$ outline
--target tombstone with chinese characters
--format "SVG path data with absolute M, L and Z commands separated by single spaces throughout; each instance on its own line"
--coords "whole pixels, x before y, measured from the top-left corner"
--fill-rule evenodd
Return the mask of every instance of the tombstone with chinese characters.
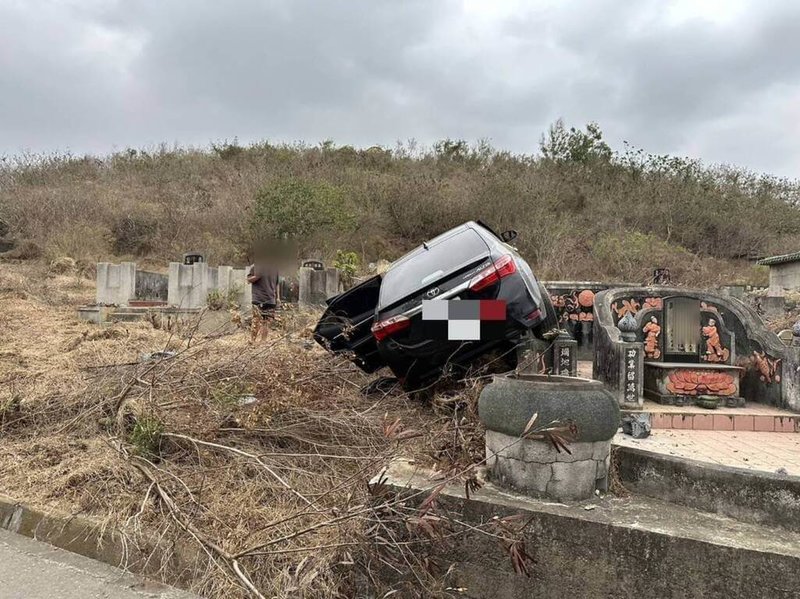
M 577 341 L 573 339 L 567 334 L 560 334 L 553 342 L 553 352 L 552 356 L 553 368 L 553 373 L 562 376 L 573 377 L 577 376 Z
M 540 339 L 531 334 L 524 337 L 517 347 L 517 365 L 516 372 L 520 374 L 550 374 L 565 377 L 577 377 L 577 342 L 566 331 L 561 331 L 555 339 Z
M 728 406 L 742 406 L 745 400 L 792 408 L 800 403 L 793 395 L 799 395 L 782 383 L 782 366 L 788 358 L 787 349 L 765 326 L 758 315 L 743 303 L 729 296 L 698 290 L 663 287 L 625 287 L 597 293 L 595 304 L 595 347 L 594 376 L 612 390 L 623 407 L 635 408 L 641 406 L 645 398 L 664 404 L 679 405 L 708 402 L 709 398 Z

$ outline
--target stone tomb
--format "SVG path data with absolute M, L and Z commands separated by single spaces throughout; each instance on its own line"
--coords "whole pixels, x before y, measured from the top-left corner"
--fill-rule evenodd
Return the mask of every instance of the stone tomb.
M 570 337 L 576 341 L 576 359 L 591 360 L 593 341 L 593 306 L 596 293 L 613 287 L 616 285 L 596 282 L 558 281 L 544 281 L 542 284 L 549 296 L 556 313 L 560 328 L 568 333 Z
M 323 306 L 328 298 L 337 295 L 340 291 L 340 284 L 339 271 L 334 268 L 325 268 L 321 269 L 304 266 L 299 269 L 299 303 L 301 307 Z
M 620 405 L 629 409 L 641 408 L 644 397 L 663 403 L 681 405 L 693 402 L 708 408 L 720 404 L 732 407 L 744 405 L 744 400 L 797 409 L 798 399 L 782 381 L 787 365 L 796 370 L 799 352 L 790 352 L 773 333 L 768 330 L 756 312 L 740 301 L 727 295 L 691 289 L 663 287 L 628 287 L 604 291 L 597 294 L 594 307 L 595 347 L 594 378 L 602 381 L 616 395 Z
M 143 271 L 137 271 L 135 262 L 124 262 L 119 264 L 101 263 L 97 264 L 96 295 L 96 306 L 107 306 L 126 307 L 148 305 L 166 305 L 177 308 L 193 310 L 206 307 L 210 293 L 216 292 L 228 295 L 237 302 L 242 309 L 249 309 L 251 302 L 251 287 L 246 281 L 246 270 L 227 266 L 211 267 L 205 262 L 196 262 L 187 265 L 176 262 L 170 263 L 168 275 Z

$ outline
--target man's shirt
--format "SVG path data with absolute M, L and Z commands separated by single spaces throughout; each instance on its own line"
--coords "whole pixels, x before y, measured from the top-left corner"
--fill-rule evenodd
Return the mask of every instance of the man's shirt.
M 260 304 L 264 303 L 273 305 L 277 304 L 278 280 L 278 273 L 277 269 L 267 266 L 256 264 L 249 269 L 248 276 L 256 276 L 261 277 L 254 283 L 252 283 L 252 302 Z

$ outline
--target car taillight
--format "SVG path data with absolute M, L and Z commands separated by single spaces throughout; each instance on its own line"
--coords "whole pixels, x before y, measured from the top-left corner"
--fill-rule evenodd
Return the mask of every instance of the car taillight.
M 408 317 L 402 315 L 398 315 L 376 323 L 371 327 L 371 331 L 375 339 L 379 342 L 388 337 L 396 333 L 409 327 L 411 323 Z
M 526 318 L 526 320 L 536 320 L 540 318 L 541 318 L 542 314 L 541 310 L 537 308 L 529 314 Z
M 515 273 L 517 270 L 515 261 L 511 255 L 504 255 L 498 259 L 490 266 L 484 269 L 475 276 L 470 282 L 469 286 L 470 290 L 477 292 L 486 288 L 496 283 L 505 277 Z

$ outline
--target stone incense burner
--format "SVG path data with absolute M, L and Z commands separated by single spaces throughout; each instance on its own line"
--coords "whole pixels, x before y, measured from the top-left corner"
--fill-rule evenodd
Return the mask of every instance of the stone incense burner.
M 498 484 L 530 495 L 563 501 L 584 499 L 592 496 L 596 489 L 607 491 L 611 441 L 620 424 L 620 413 L 617 401 L 599 381 L 570 377 L 539 375 L 510 374 L 497 376 L 483 390 L 479 399 L 479 415 L 486 428 L 487 466 L 490 478 Z M 578 438 L 567 446 L 571 453 L 557 450 L 552 443 L 543 439 L 522 438 L 526 427 L 534 414 L 538 414 L 534 429 L 557 423 L 561 425 L 575 424 Z

